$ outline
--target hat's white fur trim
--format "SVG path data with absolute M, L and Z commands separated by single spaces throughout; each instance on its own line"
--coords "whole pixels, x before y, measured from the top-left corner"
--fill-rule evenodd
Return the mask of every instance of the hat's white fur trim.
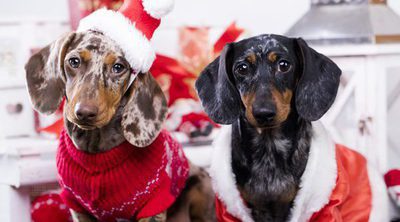
M 155 52 L 150 42 L 142 32 L 135 27 L 135 23 L 133 23 L 121 13 L 103 8 L 96 11 L 81 20 L 77 31 L 81 32 L 89 30 L 95 30 L 101 32 L 115 41 L 121 48 L 125 54 L 125 57 L 133 69 L 137 72 L 146 72 L 150 69 L 155 58 Z
M 169 13 L 173 9 L 174 5 L 174 0 L 142 0 L 142 3 L 144 8 L 146 12 L 154 18 L 159 19 Z

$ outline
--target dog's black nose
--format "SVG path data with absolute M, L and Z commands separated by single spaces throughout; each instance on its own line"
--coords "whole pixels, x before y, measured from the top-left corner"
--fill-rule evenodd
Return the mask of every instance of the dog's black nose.
M 259 107 L 253 107 L 253 115 L 256 120 L 260 125 L 264 125 L 273 121 L 275 116 L 276 116 L 276 112 L 275 108 Z
M 78 103 L 75 107 L 75 114 L 78 120 L 82 121 L 83 122 L 92 122 L 96 119 L 98 112 L 98 108 L 95 106 L 91 105 L 87 105 L 80 103 Z

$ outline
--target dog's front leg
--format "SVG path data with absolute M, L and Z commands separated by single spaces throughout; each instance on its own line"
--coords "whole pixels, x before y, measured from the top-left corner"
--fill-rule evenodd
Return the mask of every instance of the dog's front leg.
M 138 222 L 166 222 L 167 215 L 166 212 L 162 212 L 164 213 L 161 213 L 155 216 L 147 218 L 140 219 Z
M 73 222 L 97 222 L 97 220 L 93 217 L 89 215 L 85 214 L 82 214 L 72 210 L 70 210 L 72 216 Z

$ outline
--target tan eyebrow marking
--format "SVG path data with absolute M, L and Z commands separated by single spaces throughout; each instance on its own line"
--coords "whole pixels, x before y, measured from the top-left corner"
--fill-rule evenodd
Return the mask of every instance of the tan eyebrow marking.
M 256 56 L 255 53 L 252 53 L 246 57 L 246 60 L 251 63 L 254 64 L 255 64 L 256 60 Z
M 269 61 L 274 62 L 277 60 L 277 54 L 274 52 L 270 52 L 267 57 Z
M 104 62 L 106 63 L 104 64 L 111 65 L 115 62 L 117 58 L 115 54 L 111 53 L 109 53 L 105 58 Z
M 85 61 L 89 61 L 90 60 L 92 56 L 90 51 L 86 49 L 84 49 L 80 52 L 79 53 L 80 57 Z

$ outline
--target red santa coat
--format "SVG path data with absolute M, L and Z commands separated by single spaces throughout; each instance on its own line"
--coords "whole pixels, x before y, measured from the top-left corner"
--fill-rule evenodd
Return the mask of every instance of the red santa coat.
M 144 148 L 137 148 L 126 141 L 110 150 L 103 153 L 91 154 L 80 151 L 75 147 L 72 141 L 64 130 L 61 135 L 57 158 L 57 167 L 59 175 L 59 180 L 62 190 L 61 197 L 68 207 L 80 213 L 88 213 L 94 216 L 100 221 L 112 222 L 117 221 L 136 220 L 156 215 L 163 212 L 173 203 L 184 187 L 189 171 L 189 166 L 180 144 L 173 139 L 167 131 L 162 131 L 152 144 Z
M 301 179 L 300 189 L 294 201 L 288 221 L 294 222 L 311 221 L 327 222 L 340 221 L 350 222 L 355 221 L 371 221 L 375 222 L 389 221 L 388 199 L 382 176 L 369 166 L 363 156 L 341 145 L 335 145 L 326 133 L 321 124 L 313 123 L 314 134 L 312 140 L 309 156 L 305 171 Z M 216 210 L 218 221 L 222 222 L 253 222 L 250 209 L 244 204 L 236 187 L 234 175 L 231 168 L 231 126 L 224 126 L 214 145 L 214 154 L 210 171 L 213 182 L 213 187 L 216 193 Z

